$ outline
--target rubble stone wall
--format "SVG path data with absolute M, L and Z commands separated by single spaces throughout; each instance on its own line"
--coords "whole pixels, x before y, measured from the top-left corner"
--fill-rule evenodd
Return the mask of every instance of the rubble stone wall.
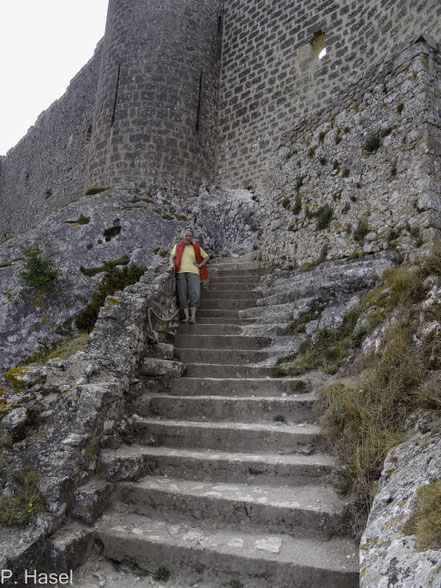
M 272 172 L 267 176 L 261 198 L 261 207 L 264 217 L 270 220 L 262 225 L 263 258 L 287 265 L 315 263 L 326 258 L 356 257 L 360 255 L 390 249 L 418 255 L 418 250 L 423 244 L 440 235 L 441 215 L 440 155 L 441 151 L 439 106 L 441 61 L 439 52 L 422 40 L 400 52 L 394 59 L 382 64 L 376 72 L 348 90 L 318 116 L 306 118 L 285 139 L 278 151 L 278 162 L 272 162 Z
M 416 40 L 421 33 L 429 34 L 439 42 L 441 35 L 441 6 L 437 0 L 372 0 L 361 2 L 346 0 L 311 1 L 275 0 L 232 0 L 225 2 L 225 23 L 221 85 L 218 169 L 218 182 L 230 187 L 256 185 L 260 180 L 274 141 L 289 128 L 295 126 L 299 118 L 312 115 L 326 106 L 341 89 L 365 77 L 371 67 L 396 52 L 401 44 Z M 327 55 L 321 61 L 314 56 L 312 41 L 318 31 L 326 34 Z

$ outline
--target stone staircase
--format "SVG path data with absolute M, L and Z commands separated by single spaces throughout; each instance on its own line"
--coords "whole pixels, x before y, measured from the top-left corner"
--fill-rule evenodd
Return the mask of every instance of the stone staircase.
M 356 546 L 348 539 L 338 536 L 342 503 L 328 483 L 334 460 L 321 448 L 320 431 L 311 412 L 314 401 L 314 389 L 295 378 L 272 379 L 267 347 L 270 341 L 267 337 L 241 335 L 243 328 L 254 323 L 256 318 L 241 318 L 241 311 L 257 305 L 259 274 L 254 264 L 226 263 L 212 265 L 209 291 L 204 291 L 196 325 L 182 325 L 175 340 L 177 358 L 187 364 L 186 377 L 173 379 L 168 390 L 145 393 L 136 423 L 136 444 L 112 451 L 103 452 L 102 461 L 108 480 L 123 480 L 128 469 L 150 472 L 136 481 L 119 481 L 116 485 L 116 501 L 95 526 L 106 556 L 112 560 L 136 562 L 137 566 L 151 571 L 165 566 L 172 573 L 168 586 L 271 588 L 310 587 L 342 588 L 358 586 L 358 557 Z

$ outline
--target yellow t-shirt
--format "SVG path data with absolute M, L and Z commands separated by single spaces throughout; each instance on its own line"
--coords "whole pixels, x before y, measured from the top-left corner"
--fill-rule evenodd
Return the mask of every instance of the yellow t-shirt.
M 180 269 L 178 273 L 182 273 L 186 272 L 198 274 L 199 276 L 199 267 L 195 266 L 196 260 L 193 246 L 191 244 L 185 246 L 182 254 L 181 261 Z M 202 258 L 207 257 L 207 254 L 201 247 L 200 252 Z M 176 255 L 176 244 L 171 253 L 172 257 Z

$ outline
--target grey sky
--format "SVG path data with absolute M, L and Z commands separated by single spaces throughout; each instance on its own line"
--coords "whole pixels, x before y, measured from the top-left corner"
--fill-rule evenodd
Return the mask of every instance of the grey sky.
M 81 68 L 92 56 L 97 43 L 103 37 L 108 0 L 0 0 L 0 53 L 2 57 L 2 68 L 0 98 L 0 155 L 3 155 L 22 138 L 41 112 L 49 107 L 52 102 L 63 95 L 70 81 Z

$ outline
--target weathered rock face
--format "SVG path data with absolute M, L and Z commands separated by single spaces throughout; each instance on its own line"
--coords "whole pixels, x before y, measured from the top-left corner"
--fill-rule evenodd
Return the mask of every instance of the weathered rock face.
M 162 316 L 168 316 L 176 310 L 174 277 L 161 269 L 144 274 L 139 283 L 130 286 L 107 302 L 102 309 L 86 349 L 62 361 L 52 360 L 40 367 L 34 366 L 17 370 L 14 381 L 2 381 L 2 411 L 7 413 L 11 404 L 19 406 L 0 421 L 0 436 L 11 435 L 11 442 L 1 450 L 4 467 L 0 487 L 3 492 L 7 485 L 5 474 L 24 465 L 38 472 L 40 489 L 46 501 L 47 512 L 34 519 L 26 532 L 26 539 L 21 529 L 12 529 L 5 544 L 0 544 L 4 567 L 19 572 L 43 558 L 47 558 L 47 538 L 62 525 L 67 514 L 89 523 L 105 509 L 112 485 L 92 480 L 99 465 L 99 455 L 102 448 L 117 448 L 130 433 L 132 424 L 125 407 L 129 399 L 129 387 L 140 364 L 149 332 L 147 310 L 150 305 Z M 66 550 L 63 543 L 52 546 L 51 557 L 55 566 L 64 561 L 63 567 L 78 565 L 79 550 L 73 547 L 70 535 Z M 174 327 L 154 320 L 153 327 L 159 332 L 161 340 L 168 337 Z M 82 558 L 90 546 L 93 536 L 89 533 L 86 543 L 82 542 Z M 74 553 L 66 553 L 71 547 Z
M 441 585 L 441 554 L 439 550 L 417 551 L 415 536 L 403 534 L 403 526 L 416 506 L 417 498 L 416 493 L 419 488 L 439 478 L 441 470 L 441 434 L 434 432 L 439 429 L 434 422 L 432 431 L 428 426 L 421 426 L 409 440 L 392 450 L 385 461 L 383 472 L 379 484 L 379 492 L 376 496 L 370 514 L 367 527 L 362 538 L 360 548 L 360 569 L 361 573 L 360 586 L 364 588 L 397 586 L 404 587 L 433 587 Z
M 89 301 L 90 295 L 102 278 L 106 262 L 114 262 L 120 265 L 130 263 L 152 268 L 167 265 L 170 247 L 185 222 L 189 223 L 185 205 L 176 198 L 170 205 L 167 197 L 157 194 L 154 198 L 142 193 L 116 189 L 105 191 L 90 197 L 83 197 L 47 217 L 38 227 L 0 244 L 0 373 L 38 351 L 56 345 L 72 330 L 73 317 Z M 25 291 L 19 275 L 22 268 L 22 248 L 31 244 L 40 244 L 44 257 L 50 258 L 62 273 L 48 292 L 32 290 Z M 81 268 L 102 268 L 95 276 L 88 276 L 81 272 Z
M 305 119 L 286 137 L 279 149 L 279 157 L 271 167 L 265 187 L 258 199 L 266 222 L 262 226 L 262 258 L 287 266 L 360 255 L 394 248 L 407 256 L 416 256 L 422 244 L 440 235 L 441 215 L 439 174 L 440 126 L 439 114 L 441 61 L 438 52 L 426 43 L 420 41 L 403 51 L 395 59 L 383 64 L 356 86 L 347 91 L 313 119 Z
M 237 256 L 251 252 L 258 247 L 259 228 L 261 224 L 261 215 L 254 195 L 249 190 L 238 190 L 226 189 L 219 187 L 212 186 L 201 188 L 198 198 L 190 209 L 195 219 L 207 251 L 212 251 L 219 255 Z

